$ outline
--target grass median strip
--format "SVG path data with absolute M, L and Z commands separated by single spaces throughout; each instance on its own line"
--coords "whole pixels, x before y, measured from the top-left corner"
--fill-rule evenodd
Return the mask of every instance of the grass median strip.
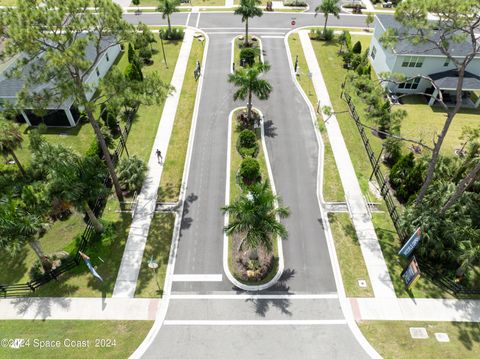
M 135 297 L 157 297 L 163 295 L 163 290 L 171 243 L 175 218 L 174 213 L 156 213 L 153 218 L 150 227 L 141 267 L 136 288 Z M 149 261 L 153 259 L 159 266 L 155 271 L 148 266 Z
M 185 162 L 196 96 L 197 92 L 198 82 L 194 79 L 193 74 L 197 60 L 202 62 L 205 42 L 194 38 L 192 46 L 177 111 L 166 157 L 159 190 L 158 193 L 158 201 L 163 202 L 174 202 L 178 201 Z
M 12 348 L 7 345 L 0 346 L 0 358 L 38 358 L 42 357 L 55 358 L 84 358 L 88 357 L 97 358 L 127 358 L 133 353 L 143 340 L 154 323 L 150 321 L 100 321 L 80 320 L 76 321 L 60 320 L 49 320 L 45 321 L 37 320 L 30 321 L 22 320 L 6 320 L 0 322 L 0 331 L 2 338 L 8 340 L 7 344 L 16 339 L 23 339 L 23 346 L 16 348 Z

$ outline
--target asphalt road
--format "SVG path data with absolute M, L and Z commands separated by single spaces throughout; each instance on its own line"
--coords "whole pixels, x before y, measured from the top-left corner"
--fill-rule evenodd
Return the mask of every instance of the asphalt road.
M 223 281 L 173 281 L 172 294 L 195 294 L 187 300 L 172 298 L 163 325 L 144 356 L 148 358 L 244 358 L 363 358 L 367 355 L 350 330 L 340 307 L 316 195 L 317 160 L 318 148 L 308 108 L 292 80 L 283 38 L 276 38 L 290 30 L 291 16 L 296 17 L 297 26 L 320 25 L 322 20 L 310 14 L 267 14 L 251 22 L 252 33 L 262 36 L 265 58 L 273 67 L 266 77 L 274 88 L 269 101 L 255 101 L 254 105 L 264 113 L 267 129 L 266 141 L 277 191 L 291 211 L 290 217 L 284 221 L 290 237 L 283 241 L 285 265 L 284 275 L 279 283 L 255 299 L 225 298 L 220 295 L 236 296 L 241 293 L 223 276 Z M 238 17 L 231 14 L 200 13 L 202 15 L 179 13 L 173 19 L 173 24 L 194 26 L 198 19 L 199 27 L 208 32 L 210 40 L 187 187 L 185 208 L 174 273 L 188 275 L 223 274 L 223 216 L 220 209 L 224 204 L 225 193 L 228 116 L 232 109 L 243 104 L 232 102 L 233 89 L 227 81 L 231 58 L 231 39 L 245 28 Z M 142 21 L 148 24 L 163 24 L 160 14 L 124 15 L 130 21 Z M 332 19 L 330 23 L 346 26 L 362 26 L 362 17 L 343 16 L 341 20 Z M 289 293 L 297 297 L 268 299 L 265 294 L 281 295 Z M 300 299 L 298 295 L 303 294 L 319 296 Z M 214 294 L 208 300 L 205 294 Z

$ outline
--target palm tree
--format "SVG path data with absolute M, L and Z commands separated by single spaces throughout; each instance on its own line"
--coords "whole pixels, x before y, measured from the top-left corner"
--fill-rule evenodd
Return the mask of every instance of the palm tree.
M 242 16 L 242 22 L 245 22 L 245 37 L 244 46 L 247 47 L 249 46 L 248 37 L 248 22 L 249 18 L 252 18 L 256 16 L 260 17 L 263 15 L 263 11 L 256 5 L 262 4 L 260 0 L 240 0 L 240 6 L 235 10 L 234 14 Z
M 272 239 L 274 236 L 287 237 L 288 233 L 285 227 L 278 221 L 277 217 L 284 218 L 289 215 L 289 208 L 282 206 L 276 207 L 276 202 L 280 200 L 271 190 L 267 181 L 250 186 L 248 193 L 242 193 L 238 199 L 232 204 L 222 208 L 223 212 L 230 215 L 230 223 L 223 229 L 227 235 L 237 233 L 245 235 L 238 246 L 240 251 L 244 245 L 248 248 L 253 249 L 262 246 L 271 252 L 272 248 Z
M 68 161 L 57 163 L 50 173 L 49 191 L 52 198 L 59 198 L 73 205 L 77 210 L 86 212 L 92 224 L 97 232 L 103 232 L 103 226 L 94 213 L 89 204 L 94 201 L 100 196 L 104 195 L 109 192 L 104 185 L 104 180 L 106 175 L 105 168 L 101 160 L 96 156 L 81 158 L 72 153 L 72 158 Z
M 160 0 L 160 4 L 157 10 L 162 13 L 162 17 L 163 19 L 167 18 L 168 26 L 168 31 L 170 34 L 171 30 L 171 26 L 170 17 L 174 12 L 178 12 L 177 6 L 179 5 L 180 1 L 178 0 Z
M 3 200 L 0 204 L 0 247 L 11 251 L 15 253 L 19 251 L 25 243 L 28 243 L 40 261 L 45 271 L 49 271 L 51 267 L 50 262 L 45 255 L 38 239 L 45 227 L 45 223 L 44 218 L 36 214 L 30 213 L 19 200 L 9 199 Z
M 270 69 L 270 65 L 267 63 L 260 63 L 250 67 L 244 68 L 237 70 L 233 74 L 229 74 L 228 81 L 238 87 L 238 89 L 234 94 L 233 98 L 235 100 L 239 99 L 244 100 L 248 97 L 247 109 L 248 111 L 248 120 L 251 121 L 252 103 L 252 95 L 254 94 L 261 100 L 267 100 L 272 90 L 272 86 L 268 81 L 259 78 L 261 74 L 266 72 Z
M 9 155 L 11 155 L 23 176 L 27 175 L 23 167 L 16 156 L 14 151 L 19 148 L 21 148 L 21 144 L 23 140 L 21 133 L 17 125 L 3 120 L 0 123 L 0 154 L 6 157 Z
M 326 30 L 328 19 L 329 14 L 331 14 L 337 18 L 337 19 L 341 18 L 339 16 L 340 11 L 341 11 L 340 7 L 338 3 L 339 0 L 322 0 L 322 3 L 315 8 L 315 17 L 320 12 L 324 14 L 325 18 L 324 29 L 324 33 Z

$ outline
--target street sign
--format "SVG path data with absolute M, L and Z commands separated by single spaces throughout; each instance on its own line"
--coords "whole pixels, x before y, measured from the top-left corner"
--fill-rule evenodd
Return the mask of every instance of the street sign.
M 409 264 L 408 265 L 401 274 L 407 288 L 408 289 L 410 289 L 420 277 L 420 270 L 417 262 L 415 256 L 413 256 Z
M 421 230 L 419 226 L 410 238 L 404 245 L 400 250 L 398 254 L 407 257 L 411 254 L 420 241 L 421 239 Z
M 292 20 L 291 23 L 292 26 L 295 26 L 296 23 L 295 20 Z

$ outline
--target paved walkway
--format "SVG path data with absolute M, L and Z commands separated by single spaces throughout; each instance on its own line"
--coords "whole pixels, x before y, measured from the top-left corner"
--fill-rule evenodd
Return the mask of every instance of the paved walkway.
M 344 190 L 347 204 L 349 208 L 350 215 L 357 234 L 366 266 L 368 271 L 374 294 L 376 298 L 396 298 L 396 296 L 391 280 L 370 216 L 364 197 L 360 188 L 350 156 L 335 115 L 331 115 L 325 123 L 329 139 Z M 299 32 L 301 42 L 312 78 L 315 91 L 322 107 L 327 106 L 333 107 L 310 40 L 308 35 L 308 31 L 303 30 Z
M 164 159 L 166 158 L 168 146 L 173 127 L 175 117 L 183 83 L 193 39 L 193 30 L 187 28 L 185 35 L 172 78 L 171 85 L 176 89 L 166 100 L 148 164 L 148 171 L 135 207 L 134 215 L 122 260 L 112 296 L 130 298 L 134 297 L 138 276 L 143 258 L 143 254 L 145 247 L 152 218 L 155 211 L 157 199 L 157 193 L 163 169 L 163 160 L 159 164 L 155 150 L 159 149 Z
M 368 298 L 350 298 L 353 313 L 356 320 L 388 320 L 411 321 L 450 321 L 473 322 L 480 322 L 480 300 L 435 299 L 421 298 L 406 298 L 390 299 Z
M 22 298 L 4 299 L 0 300 L 0 320 L 31 320 L 35 319 L 40 320 L 50 319 L 59 320 L 154 320 L 161 300 L 143 298 L 139 299 L 121 298 L 50 298 Z

